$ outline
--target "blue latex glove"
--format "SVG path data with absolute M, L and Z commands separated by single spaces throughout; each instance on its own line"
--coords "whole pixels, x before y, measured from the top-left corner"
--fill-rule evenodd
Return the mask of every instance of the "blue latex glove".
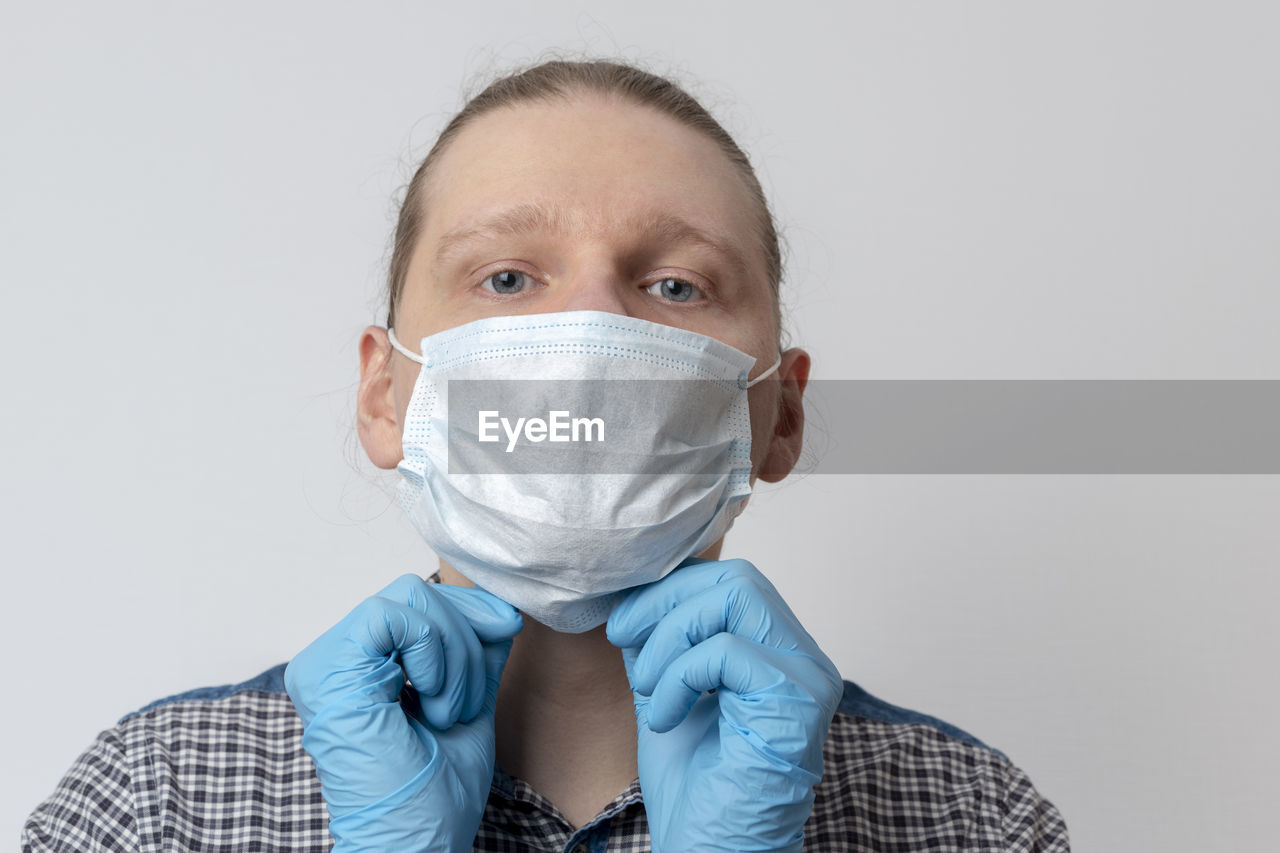
M 407 574 L 361 604 L 287 664 L 285 686 L 305 726 L 301 744 L 313 758 L 329 810 L 336 851 L 471 851 L 492 781 L 495 760 L 494 712 L 499 681 L 515 636 L 524 625 L 516 609 L 482 590 L 429 583 Z M 399 701 L 406 675 L 414 688 Z
M 621 649 L 634 696 L 638 730 L 638 767 L 654 851 L 801 851 L 804 825 L 814 804 L 813 786 L 822 778 L 822 747 L 843 691 L 842 677 L 765 577 L 747 561 L 690 559 L 662 580 L 636 589 L 613 610 L 606 626 L 609 640 Z

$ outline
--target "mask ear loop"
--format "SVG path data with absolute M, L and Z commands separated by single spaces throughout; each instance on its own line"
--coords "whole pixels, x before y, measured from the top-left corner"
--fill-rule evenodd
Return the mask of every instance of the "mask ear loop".
M 412 352 L 402 345 L 396 337 L 392 328 L 387 328 L 388 336 L 392 347 L 406 357 L 415 362 L 424 365 L 426 364 L 425 359 L 421 356 Z
M 765 371 L 752 380 L 746 381 L 750 371 L 744 371 L 739 378 L 739 387 L 743 389 L 748 389 L 762 381 L 777 370 L 780 366 L 783 357 L 780 354 L 776 361 Z

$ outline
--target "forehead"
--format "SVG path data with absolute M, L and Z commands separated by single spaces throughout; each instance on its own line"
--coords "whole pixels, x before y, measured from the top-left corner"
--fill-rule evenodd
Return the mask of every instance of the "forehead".
M 652 108 L 604 95 L 583 94 L 550 101 L 527 102 L 494 110 L 475 119 L 454 138 L 433 166 L 427 187 L 423 240 L 429 243 L 514 206 L 527 205 L 555 211 L 557 227 L 579 233 L 633 232 L 636 222 L 676 218 L 730 243 L 762 269 L 757 227 L 759 213 L 754 200 L 733 163 L 709 137 Z

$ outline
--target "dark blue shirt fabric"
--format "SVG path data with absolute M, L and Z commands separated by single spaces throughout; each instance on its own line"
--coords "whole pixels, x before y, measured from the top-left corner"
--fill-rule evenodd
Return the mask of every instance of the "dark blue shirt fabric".
M 328 851 L 332 846 L 326 809 L 312 761 L 301 746 L 302 725 L 283 686 L 283 663 L 241 684 L 198 689 L 150 703 L 101 733 L 26 823 L 21 841 L 24 851 L 240 851 L 255 850 Z M 824 748 L 824 772 L 805 831 L 805 851 L 1067 851 L 1070 845 L 1062 817 L 1005 755 L 942 720 L 889 704 L 848 681 Z M 634 781 L 586 824 L 577 828 L 531 786 L 497 768 L 473 850 L 530 853 L 637 853 L 651 849 L 639 780 Z

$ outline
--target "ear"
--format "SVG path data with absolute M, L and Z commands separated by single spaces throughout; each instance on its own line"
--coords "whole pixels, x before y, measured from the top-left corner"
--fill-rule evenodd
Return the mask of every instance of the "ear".
M 758 477 L 767 482 L 774 483 L 782 480 L 792 471 L 799 458 L 803 443 L 804 413 L 802 397 L 808 380 L 811 364 L 810 356 L 803 349 L 793 348 L 784 352 L 779 370 L 780 387 L 777 416 L 767 453 L 761 464 Z
M 392 351 L 386 329 L 371 325 L 362 334 L 359 345 L 361 379 L 357 396 L 357 425 L 359 438 L 366 453 L 375 466 L 384 469 L 394 468 L 403 457 L 401 431 L 392 381 L 391 360 Z

